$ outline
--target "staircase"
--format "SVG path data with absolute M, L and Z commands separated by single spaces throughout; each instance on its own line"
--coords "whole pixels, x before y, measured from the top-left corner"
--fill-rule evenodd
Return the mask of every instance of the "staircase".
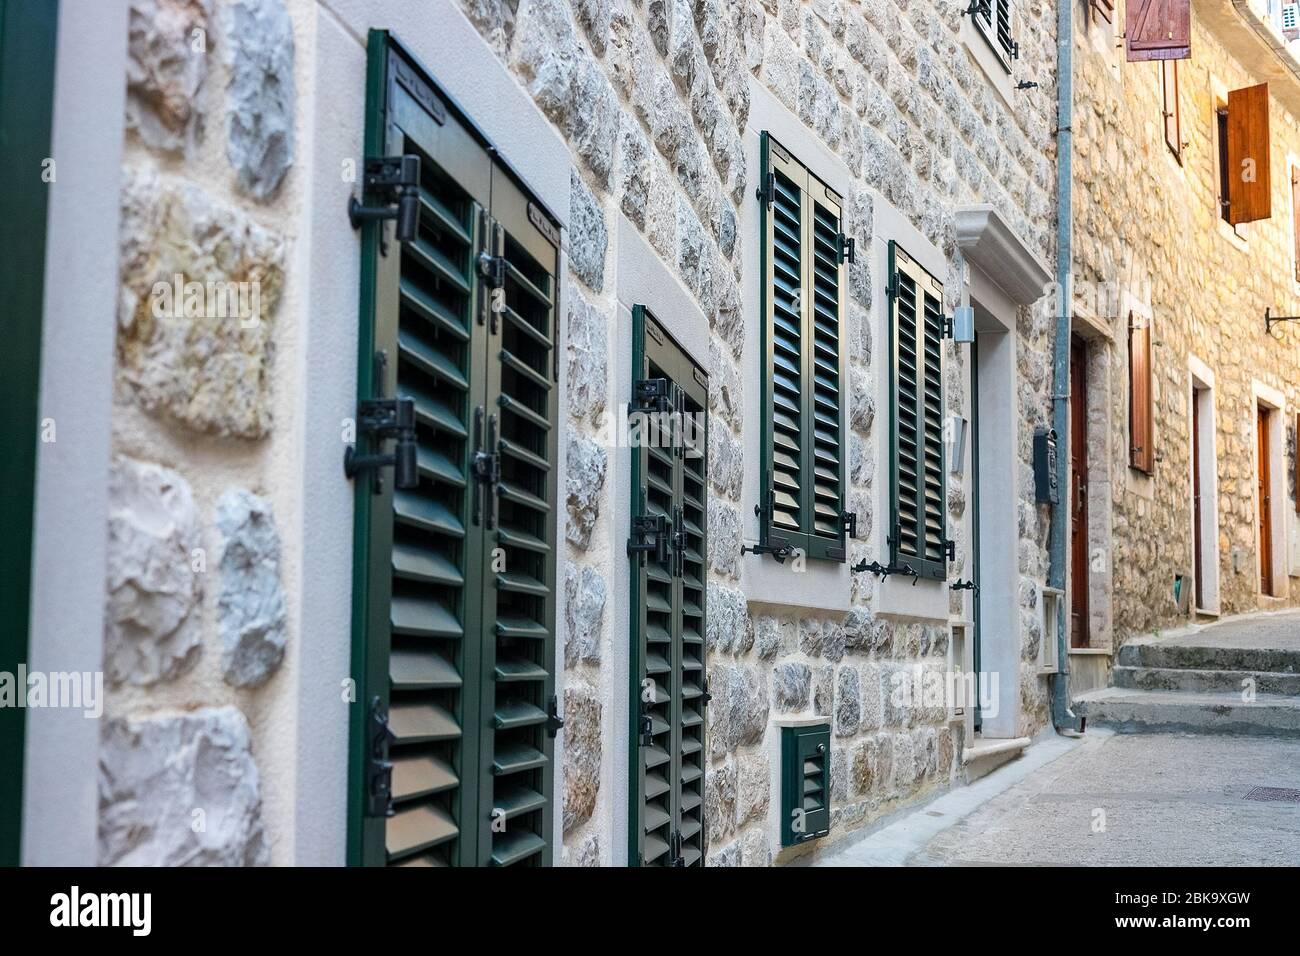
M 1131 640 L 1122 647 L 1112 672 L 1112 686 L 1075 697 L 1074 709 L 1087 717 L 1088 724 L 1110 727 L 1121 733 L 1193 733 L 1300 737 L 1300 614 L 1289 612 L 1247 617 L 1160 638 L 1148 637 Z

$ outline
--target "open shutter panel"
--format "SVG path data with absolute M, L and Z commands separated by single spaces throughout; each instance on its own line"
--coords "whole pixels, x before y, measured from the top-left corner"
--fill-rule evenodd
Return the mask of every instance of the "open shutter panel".
M 1014 58 L 1019 54 L 1012 36 L 1011 17 L 1011 0 L 993 0 L 996 6 L 997 18 L 997 24 L 996 37 L 998 46 L 1006 58 Z
M 844 259 L 840 199 L 764 132 L 762 136 L 762 178 L 770 188 L 761 208 L 765 280 L 763 290 L 765 363 L 762 468 L 767 483 L 760 506 L 760 539 L 765 543 L 784 542 L 814 558 L 844 560 L 846 550 L 841 515 L 844 510 L 844 400 L 842 379 Z
M 663 381 L 663 409 L 633 408 L 642 423 L 641 434 L 671 435 L 667 430 L 651 431 L 651 423 L 679 419 L 683 423 L 674 440 L 640 441 L 633 446 L 633 516 L 661 528 L 663 533 L 634 534 L 631 544 L 650 543 L 649 550 L 631 551 L 633 647 L 631 729 L 630 860 L 634 865 L 669 866 L 702 864 L 706 848 L 703 809 L 706 713 L 705 658 L 706 572 L 707 378 L 640 304 L 633 312 L 634 373 L 639 381 Z
M 1271 193 L 1268 84 L 1230 91 L 1228 101 L 1228 171 L 1229 220 L 1233 225 L 1269 218 L 1271 214 Z
M 1151 345 L 1149 320 L 1129 314 L 1130 422 L 1130 465 L 1149 474 L 1154 471 L 1154 444 L 1152 431 L 1151 378 Z
M 1297 282 L 1300 282 L 1300 167 L 1291 167 L 1291 194 L 1293 210 L 1293 217 L 1292 224 L 1293 236 L 1294 274 Z
M 942 287 L 898 246 L 890 244 L 891 293 L 893 297 L 891 331 L 894 368 L 891 376 L 893 525 L 890 536 L 891 562 L 895 567 L 911 567 L 924 577 L 943 578 L 946 574 L 946 524 L 943 464 L 941 346 L 943 331 Z
M 391 224 L 367 225 L 363 234 L 363 310 L 360 397 L 391 395 L 413 402 L 416 423 L 418 487 L 394 490 L 392 469 L 361 473 L 357 479 L 359 700 L 379 699 L 378 715 L 367 706 L 364 723 L 354 719 L 353 816 L 358 823 L 349 856 L 354 862 L 402 865 L 478 865 L 550 862 L 552 759 L 548 717 L 553 692 L 555 383 L 553 354 L 557 249 L 529 220 L 530 205 L 469 127 L 386 33 L 371 33 L 371 111 L 367 156 L 416 156 L 420 162 L 418 235 L 412 242 L 396 242 Z M 384 712 L 388 719 L 393 813 L 387 816 L 367 800 L 369 756 Z M 499 313 L 490 307 L 497 281 L 478 267 L 482 257 L 500 256 L 505 306 Z
M 1183 59 L 1190 57 L 1191 0 L 1129 0 L 1126 8 L 1125 33 L 1128 61 Z
M 1113 22 L 1114 14 L 1114 0 L 1091 0 L 1091 5 L 1098 15 L 1107 21 L 1108 23 Z

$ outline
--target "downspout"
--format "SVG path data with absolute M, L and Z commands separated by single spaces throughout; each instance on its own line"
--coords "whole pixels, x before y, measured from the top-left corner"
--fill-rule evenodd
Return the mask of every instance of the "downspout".
M 1057 0 L 1057 111 L 1057 236 L 1056 281 L 1057 310 L 1053 362 L 1053 426 L 1060 443 L 1069 435 L 1069 359 L 1072 292 L 1072 86 L 1073 0 Z M 1065 581 L 1069 488 L 1068 454 L 1057 452 L 1056 461 L 1057 501 L 1051 505 L 1049 548 L 1049 586 L 1064 591 Z M 1057 671 L 1051 678 L 1051 709 L 1053 724 L 1058 731 L 1070 730 L 1083 731 L 1083 722 L 1070 708 L 1065 601 L 1057 601 L 1058 618 L 1057 635 Z

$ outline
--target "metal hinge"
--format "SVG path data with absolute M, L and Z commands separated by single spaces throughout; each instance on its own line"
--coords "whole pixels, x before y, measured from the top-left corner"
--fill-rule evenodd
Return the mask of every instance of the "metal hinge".
M 702 690 L 702 706 L 706 707 L 712 702 L 712 695 L 709 689 L 709 684 L 708 679 L 706 676 L 703 681 Z
M 856 242 L 854 238 L 845 235 L 841 233 L 837 235 L 836 243 L 837 249 L 837 259 L 838 263 L 842 264 L 846 262 L 855 263 L 855 252 Z
M 389 759 L 389 747 L 397 738 L 388 725 L 388 715 L 380 697 L 375 696 L 371 703 L 368 728 L 370 746 L 367 754 L 366 779 L 367 815 L 374 817 L 388 817 L 394 815 L 392 795 L 392 763 Z
M 670 847 L 669 854 L 672 861 L 671 866 L 676 867 L 685 867 L 685 861 L 683 851 L 683 839 L 680 830 L 674 830 L 670 838 Z
M 775 491 L 770 486 L 764 497 L 764 503 L 755 506 L 754 511 L 760 522 L 760 532 L 767 532 L 766 540 L 752 546 L 742 545 L 741 554 L 753 553 L 758 555 L 769 554 L 779 563 L 783 564 L 785 559 L 794 552 L 793 546 L 784 538 L 772 536 L 769 529 L 774 511 Z
M 497 437 L 498 423 L 496 414 L 486 414 L 483 405 L 475 409 L 473 427 L 473 453 L 471 459 L 471 478 L 474 483 L 472 502 L 472 519 L 475 526 L 485 522 L 487 529 L 496 528 L 497 504 L 495 491 L 501 477 L 501 462 Z
M 346 478 L 353 479 L 363 470 L 375 470 L 393 465 L 395 486 L 401 489 L 415 488 L 419 485 L 414 402 L 412 398 L 389 398 L 382 395 L 387 369 L 387 354 L 380 350 L 375 357 L 374 380 L 381 396 L 358 401 L 357 432 L 368 436 L 373 447 L 381 447 L 385 439 L 396 438 L 395 452 L 359 454 L 354 444 L 345 450 L 344 467 Z M 382 492 L 382 476 L 376 473 L 372 487 L 373 493 L 378 494 Z
M 681 577 L 684 573 L 685 552 L 686 544 L 686 535 L 684 529 L 684 509 L 680 506 L 675 506 L 673 510 L 672 529 L 669 545 L 673 553 L 673 566 L 670 572 L 676 577 Z
M 757 199 L 766 206 L 771 206 L 774 201 L 775 193 L 775 173 L 769 172 L 762 179 L 756 191 Z
M 849 538 L 857 538 L 857 513 L 843 510 L 840 515 L 841 524 L 844 531 Z
M 1020 53 L 1020 46 L 1017 40 L 1011 40 L 1010 45 L 1009 54 L 1011 59 L 1018 60 Z
M 501 288 L 505 285 L 506 263 L 504 256 L 492 255 L 488 251 L 484 251 L 479 254 L 477 265 L 479 273 L 491 288 Z
M 395 238 L 400 242 L 412 242 L 417 238 L 420 213 L 419 185 L 420 179 L 420 158 L 414 154 L 394 157 L 369 157 L 364 162 L 362 195 L 375 194 L 383 201 L 383 205 L 365 206 L 354 196 L 350 197 L 348 207 L 349 220 L 355 230 L 366 222 L 396 220 Z M 387 243 L 381 238 L 381 253 L 387 256 Z
M 547 733 L 550 738 L 554 738 L 560 729 L 564 728 L 564 721 L 560 716 L 558 712 L 558 703 L 556 694 L 549 697 L 547 718 L 545 726 Z

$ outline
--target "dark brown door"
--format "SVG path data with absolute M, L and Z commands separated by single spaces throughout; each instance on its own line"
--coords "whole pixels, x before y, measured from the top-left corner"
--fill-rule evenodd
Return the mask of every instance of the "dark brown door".
M 1265 594 L 1271 594 L 1273 577 L 1272 558 L 1272 535 L 1271 512 L 1270 447 L 1268 427 L 1269 423 L 1269 411 L 1259 406 L 1257 418 L 1258 454 L 1257 472 L 1258 476 L 1259 534 L 1261 581 L 1261 591 Z
M 1087 499 L 1088 466 L 1087 461 L 1087 413 L 1086 342 L 1074 335 L 1071 341 L 1070 373 L 1071 391 L 1070 417 L 1071 501 L 1071 605 L 1070 630 L 1072 647 L 1087 647 L 1089 642 L 1089 620 L 1088 605 L 1089 583 Z
M 1204 608 L 1202 556 L 1202 514 L 1200 473 L 1201 465 L 1200 428 L 1199 422 L 1201 395 L 1199 390 L 1192 390 L 1192 430 L 1193 460 L 1192 464 L 1194 539 L 1193 565 L 1194 569 L 1194 591 L 1195 607 Z

